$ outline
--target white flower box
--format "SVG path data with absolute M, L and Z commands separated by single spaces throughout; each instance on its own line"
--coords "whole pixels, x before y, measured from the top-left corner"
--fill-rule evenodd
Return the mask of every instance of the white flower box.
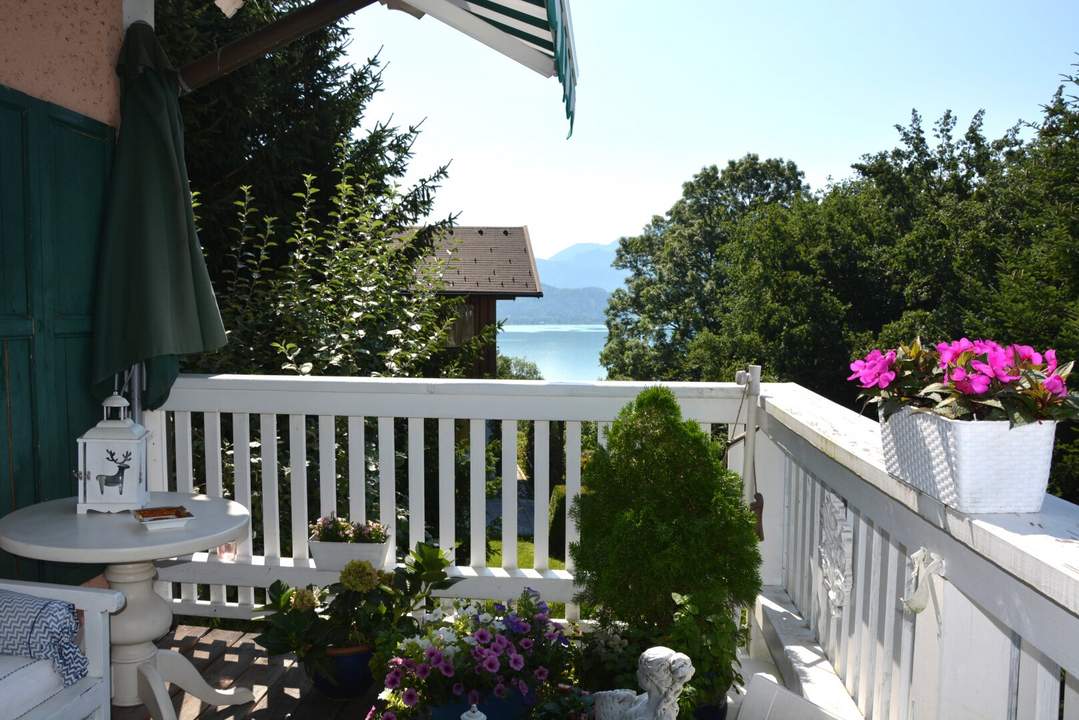
M 388 570 L 392 568 L 393 561 L 391 544 L 389 540 L 382 543 L 351 543 L 320 541 L 310 538 L 308 542 L 310 553 L 318 569 L 334 571 L 343 569 L 346 564 L 353 560 L 363 560 L 369 562 L 376 570 Z
M 931 413 L 904 408 L 881 422 L 882 441 L 886 466 L 889 473 L 963 513 L 1031 513 L 1040 511 L 1047 487 L 1055 433 L 1055 421 L 1041 421 L 1013 427 L 1006 421 L 956 421 Z

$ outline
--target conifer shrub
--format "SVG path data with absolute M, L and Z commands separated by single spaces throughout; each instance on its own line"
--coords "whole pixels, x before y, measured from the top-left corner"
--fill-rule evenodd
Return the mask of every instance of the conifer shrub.
M 731 608 L 752 603 L 760 589 L 760 556 L 753 515 L 743 502 L 740 477 L 726 469 L 721 449 L 704 434 L 696 423 L 683 420 L 676 398 L 669 389 L 659 387 L 647 389 L 621 411 L 610 428 L 607 448 L 597 447 L 582 476 L 584 490 L 570 510 L 579 524 L 581 541 L 570 546 L 580 590 L 577 602 L 591 606 L 600 619 L 626 624 L 661 637 L 671 629 L 678 608 L 674 595 L 688 596 L 710 608 Z

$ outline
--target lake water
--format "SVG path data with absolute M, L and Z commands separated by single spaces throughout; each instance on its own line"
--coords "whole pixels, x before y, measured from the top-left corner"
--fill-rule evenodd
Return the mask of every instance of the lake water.
M 599 354 L 607 340 L 607 328 L 602 324 L 582 325 L 505 325 L 497 338 L 499 354 L 523 357 L 536 363 L 544 379 L 556 381 L 594 381 L 606 378 L 606 372 L 599 362 Z

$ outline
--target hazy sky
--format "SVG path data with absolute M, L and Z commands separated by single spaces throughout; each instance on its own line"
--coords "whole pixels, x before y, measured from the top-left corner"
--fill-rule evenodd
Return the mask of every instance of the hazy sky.
M 460 212 L 460 224 L 529 226 L 537 256 L 544 257 L 577 242 L 610 242 L 637 231 L 676 200 L 684 182 L 705 164 L 722 163 L 750 152 L 794 159 L 814 187 L 850 174 L 849 165 L 867 151 L 893 147 L 896 135 L 892 125 L 906 121 L 913 107 L 929 122 L 951 107 L 964 125 L 978 108 L 987 109 L 986 130 L 996 136 L 1019 119 L 1035 120 L 1079 51 L 1079 2 L 989 2 L 735 2 L 676 0 L 571 0 L 579 73 L 575 131 L 568 141 L 559 86 L 432 18 L 415 19 L 377 4 L 353 15 L 351 52 L 356 60 L 383 49 L 386 90 L 372 106 L 369 118 L 393 117 L 401 125 L 425 120 L 412 168 L 416 175 L 452 159 L 449 180 L 438 195 L 438 214 Z

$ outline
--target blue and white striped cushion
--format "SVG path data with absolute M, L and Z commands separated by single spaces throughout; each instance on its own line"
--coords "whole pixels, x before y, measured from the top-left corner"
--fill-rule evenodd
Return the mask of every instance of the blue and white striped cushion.
M 87 675 L 88 661 L 76 642 L 79 627 L 75 609 L 71 603 L 43 598 L 0 589 L 0 654 L 25 656 L 37 659 L 49 659 L 67 687 Z

